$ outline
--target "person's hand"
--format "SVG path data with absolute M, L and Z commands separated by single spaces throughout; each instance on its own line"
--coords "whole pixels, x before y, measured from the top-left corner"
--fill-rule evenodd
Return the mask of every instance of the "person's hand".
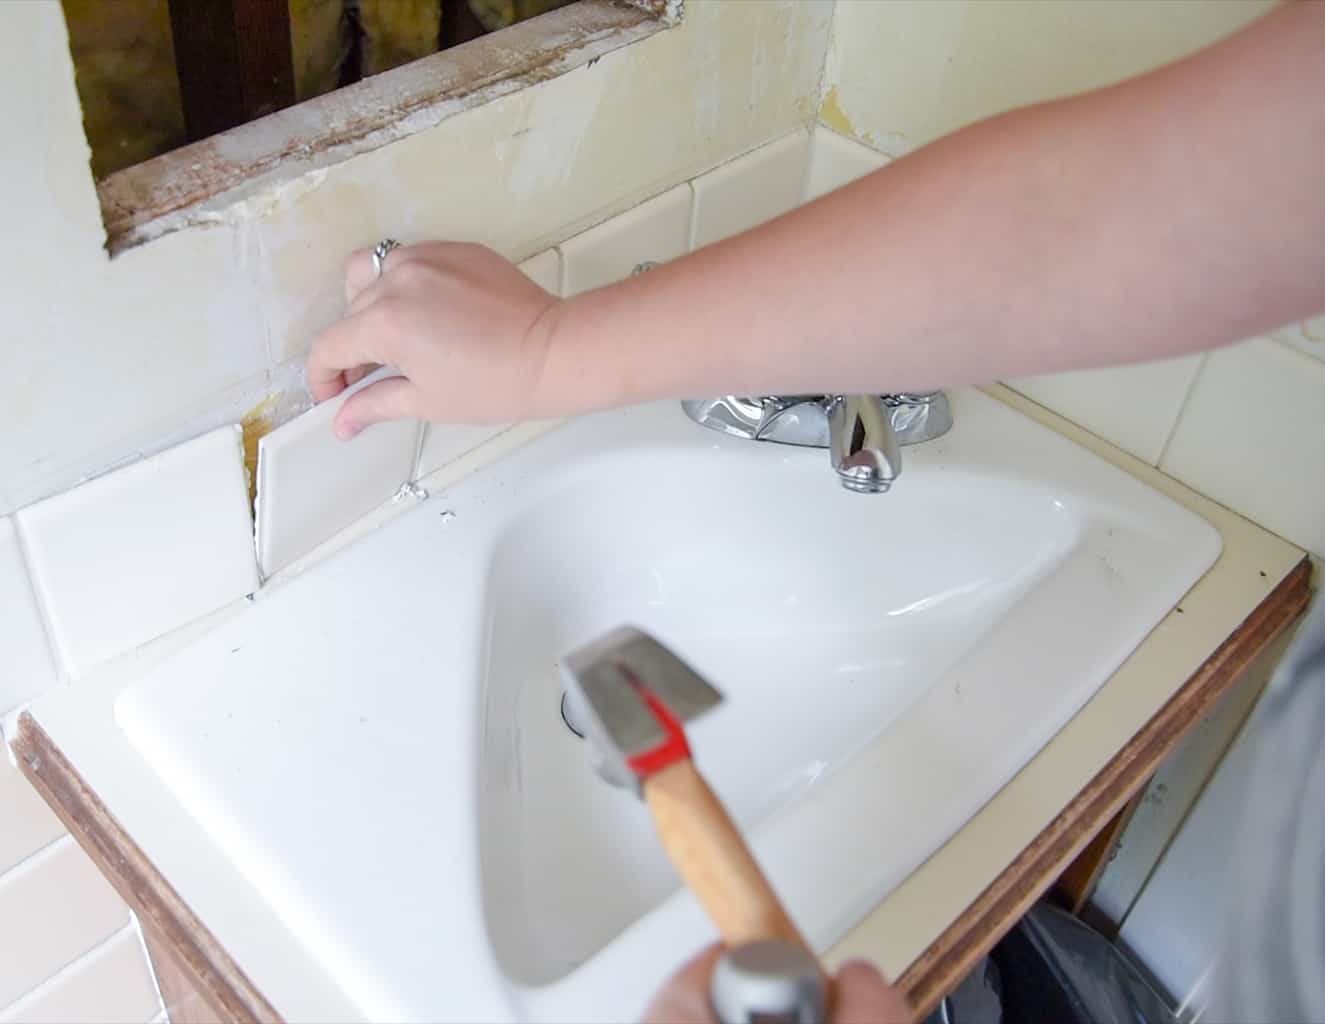
M 856 960 L 844 964 L 835 977 L 831 1024 L 912 1024 L 915 1017 L 900 991 L 888 985 L 875 967 L 864 961 Z M 722 951 L 721 945 L 712 945 L 682 966 L 654 997 L 644 1015 L 644 1024 L 717 1024 L 709 1002 L 709 986 L 715 964 Z
M 346 315 L 314 339 L 306 366 L 307 383 L 316 402 L 331 398 L 366 375 L 379 363 L 394 367 L 401 375 L 376 382 L 347 398 L 333 425 L 337 436 L 346 440 L 373 423 L 401 417 L 468 423 L 504 422 L 516 411 L 538 418 L 536 393 L 549 335 L 548 317 L 561 301 L 544 291 L 507 260 L 482 245 L 430 242 L 393 249 L 384 259 L 382 276 L 377 278 L 369 249 L 354 253 L 346 268 Z

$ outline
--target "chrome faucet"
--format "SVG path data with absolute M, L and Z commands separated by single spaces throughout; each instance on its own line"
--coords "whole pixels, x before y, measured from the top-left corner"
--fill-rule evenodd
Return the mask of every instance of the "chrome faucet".
M 946 396 L 941 392 L 886 395 L 773 396 L 750 398 L 731 396 L 681 402 L 686 414 L 703 426 L 731 435 L 748 439 L 829 449 L 832 466 L 844 488 L 856 493 L 885 493 L 902 470 L 900 447 L 937 438 L 949 430 L 953 421 Z
M 902 470 L 900 447 L 937 438 L 952 428 L 950 405 L 942 391 L 923 393 L 746 397 L 730 396 L 681 402 L 686 414 L 703 426 L 740 438 L 829 449 L 832 466 L 844 488 L 855 493 L 883 493 L 888 491 Z M 649 271 L 659 264 L 650 260 L 636 265 L 631 276 Z

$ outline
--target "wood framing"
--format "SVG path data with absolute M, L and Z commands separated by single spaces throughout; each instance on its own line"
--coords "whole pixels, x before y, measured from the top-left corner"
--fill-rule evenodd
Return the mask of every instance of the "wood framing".
M 176 68 L 188 138 L 196 141 L 290 106 L 295 100 L 290 21 L 287 0 L 168 0 Z
M 1128 741 L 1064 809 L 898 979 L 920 1017 L 928 1013 L 1001 938 L 1141 787 L 1162 760 L 1280 632 L 1300 615 L 1309 601 L 1310 562 L 1304 557 L 1132 739 Z M 22 714 L 14 746 L 22 770 L 138 915 L 168 998 L 195 1009 L 181 1020 L 243 1022 L 282 1019 L 129 836 L 34 719 Z

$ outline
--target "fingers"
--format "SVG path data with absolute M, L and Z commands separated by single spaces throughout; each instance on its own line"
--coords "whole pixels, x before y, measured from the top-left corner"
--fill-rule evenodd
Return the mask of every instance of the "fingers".
M 835 1000 L 833 1011 L 833 1024 L 912 1024 L 914 1016 L 905 998 L 899 990 L 888 985 L 878 970 L 868 962 L 858 960 L 845 963 L 836 975 Z
M 406 377 L 394 376 L 373 383 L 347 398 L 335 417 L 333 424 L 333 432 L 340 440 L 349 440 L 373 424 L 390 420 L 418 417 L 417 393 L 411 383 Z
M 379 364 L 367 364 L 348 369 L 343 372 L 343 377 L 346 388 L 351 387 L 370 374 L 374 372 L 379 368 Z
M 715 964 L 722 951 L 722 945 L 712 944 L 682 966 L 657 993 L 646 1010 L 643 1019 L 644 1024 L 714 1024 L 715 1019 L 709 1001 L 709 985 Z
M 373 257 L 373 246 L 353 251 L 347 261 L 345 276 L 345 296 L 347 306 L 351 306 L 362 292 L 380 278 Z M 397 265 L 403 257 L 407 247 L 399 246 L 388 252 L 382 260 L 382 273 Z
M 324 330 L 312 343 L 306 366 L 306 383 L 315 401 L 323 401 L 340 393 L 350 384 L 366 375 L 360 368 L 393 362 L 388 356 L 389 333 L 372 324 L 370 318 L 364 315 L 354 315 L 341 320 Z M 356 376 L 347 381 L 346 370 Z

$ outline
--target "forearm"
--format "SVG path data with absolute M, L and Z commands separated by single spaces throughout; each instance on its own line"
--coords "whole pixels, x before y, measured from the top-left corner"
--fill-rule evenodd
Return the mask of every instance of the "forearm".
M 756 229 L 644 275 L 570 300 L 555 317 L 540 390 L 547 407 L 557 411 L 665 397 L 703 394 L 921 390 L 1032 373 L 1158 358 L 1232 341 L 1325 308 L 1325 37 L 1325 3 L 1278 11 L 1240 35 L 1186 61 L 1105 90 L 1015 112 L 966 128 L 841 190 Z

